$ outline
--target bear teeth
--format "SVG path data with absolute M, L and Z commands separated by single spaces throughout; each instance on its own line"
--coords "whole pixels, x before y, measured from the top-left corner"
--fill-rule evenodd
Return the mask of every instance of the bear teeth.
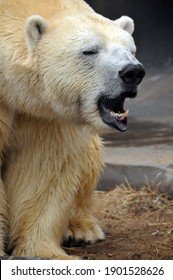
M 112 117 L 119 118 L 123 118 L 123 119 L 127 117 L 129 113 L 129 110 L 127 110 L 123 113 L 115 113 L 114 111 L 110 111 L 110 116 Z

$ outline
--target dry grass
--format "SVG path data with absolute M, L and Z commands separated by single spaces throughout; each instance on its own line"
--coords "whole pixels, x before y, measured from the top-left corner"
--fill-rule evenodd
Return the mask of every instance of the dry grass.
M 153 187 L 145 186 L 137 190 L 131 187 L 127 181 L 127 185 L 121 184 L 123 185 L 118 186 L 113 190 L 106 192 L 107 193 L 101 192 L 96 192 L 95 197 L 99 196 L 101 200 L 104 200 L 100 203 L 107 213 L 116 214 L 116 215 L 123 212 L 133 212 L 137 214 L 145 213 L 148 211 L 160 210 L 161 212 L 165 209 L 170 209 L 171 213 L 173 209 L 173 197 L 166 193 L 160 192 L 157 187 Z

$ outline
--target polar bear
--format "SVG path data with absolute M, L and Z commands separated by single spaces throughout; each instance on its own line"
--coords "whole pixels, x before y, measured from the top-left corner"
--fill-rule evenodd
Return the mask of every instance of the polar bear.
M 136 47 L 132 36 L 134 29 L 133 19 L 125 16 L 113 21 L 98 14 L 83 0 L 43 0 L 39 1 L 29 0 L 0 0 L 0 94 L 2 110 L 0 114 L 2 140 L 1 153 L 6 155 L 5 168 L 0 196 L 1 201 L 0 216 L 1 229 L 0 233 L 1 251 L 3 251 L 3 240 L 6 230 L 5 224 L 8 215 L 8 225 L 9 237 L 8 248 L 15 256 L 39 256 L 60 259 L 74 259 L 78 257 L 67 255 L 61 246 L 63 242 L 79 242 L 83 241 L 91 243 L 104 239 L 104 234 L 97 220 L 91 213 L 92 195 L 101 172 L 103 165 L 103 147 L 100 135 L 116 130 L 123 131 L 127 130 L 127 120 L 128 110 L 124 110 L 124 102 L 126 98 L 132 98 L 136 96 L 138 87 L 145 74 L 142 64 L 135 57 Z

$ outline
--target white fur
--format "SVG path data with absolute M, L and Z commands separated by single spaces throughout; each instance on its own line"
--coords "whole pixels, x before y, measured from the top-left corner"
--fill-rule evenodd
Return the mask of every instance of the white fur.
M 134 22 L 130 17 L 126 16 L 121 16 L 120 18 L 115 21 L 116 25 L 118 25 L 123 29 L 130 33 L 132 35 L 134 31 Z

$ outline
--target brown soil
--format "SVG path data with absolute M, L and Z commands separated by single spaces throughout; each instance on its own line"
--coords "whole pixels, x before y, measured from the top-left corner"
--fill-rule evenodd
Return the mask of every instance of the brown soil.
M 167 194 L 161 193 L 155 189 L 149 187 L 145 187 L 137 191 L 128 186 L 120 186 L 113 190 L 106 192 L 96 192 L 94 199 L 94 210 L 95 214 L 101 222 L 102 226 L 104 229 L 106 236 L 105 240 L 92 245 L 84 245 L 81 247 L 69 248 L 65 250 L 70 254 L 76 254 L 85 259 L 97 259 L 110 260 L 118 259 L 122 260 L 127 259 L 152 259 L 156 260 L 161 259 L 173 259 L 173 198 L 169 197 Z

